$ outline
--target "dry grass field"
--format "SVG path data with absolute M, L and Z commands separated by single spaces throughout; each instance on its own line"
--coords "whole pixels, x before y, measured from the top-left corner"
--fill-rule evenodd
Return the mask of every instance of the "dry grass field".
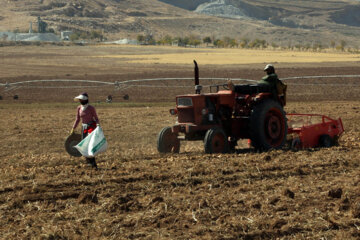
M 182 52 L 180 56 L 178 52 L 174 52 L 174 47 L 162 47 L 162 49 L 168 49 L 168 53 L 148 53 L 133 55 L 122 54 L 118 55 L 111 53 L 110 55 L 100 56 L 96 56 L 99 58 L 105 58 L 122 59 L 129 63 L 166 64 L 190 64 L 195 57 L 198 62 L 203 64 L 210 65 L 248 64 L 255 64 L 267 62 L 286 63 L 302 63 L 341 62 L 351 62 L 360 60 L 360 54 L 355 54 L 339 52 L 309 52 L 282 50 L 273 51 L 274 50 L 234 49 L 211 49 L 211 50 L 202 48 L 195 50 L 187 50 Z
M 0 104 L 0 239 L 360 239 L 360 162 L 360 112 L 358 79 L 335 78 L 331 79 L 309 79 L 300 83 L 317 85 L 296 85 L 289 81 L 289 103 L 285 108 L 286 112 L 309 113 L 320 113 L 336 118 L 341 116 L 346 131 L 340 140 L 339 146 L 323 149 L 310 149 L 298 151 L 281 150 L 258 153 L 246 148 L 246 142 L 240 142 L 236 153 L 208 155 L 204 154 L 202 143 L 182 143 L 180 154 L 175 155 L 159 154 L 156 149 L 156 135 L 162 127 L 172 125 L 176 120 L 167 112 L 173 105 L 173 91 L 137 88 L 131 90 L 130 101 L 126 102 L 117 98 L 111 105 L 102 102 L 108 92 L 121 96 L 115 89 L 102 89 L 82 88 L 65 89 L 21 88 L 5 94 Z M 192 65 L 129 63 L 125 61 L 112 65 L 108 57 L 100 61 L 88 57 L 109 55 L 108 48 L 101 46 L 99 52 L 90 47 L 70 47 L 46 46 L 37 48 L 23 47 L 0 48 L 3 55 L 0 71 L 1 82 L 12 82 L 21 80 L 62 78 L 79 79 L 100 79 L 108 81 L 156 77 L 192 76 Z M 83 158 L 68 157 L 63 145 L 75 117 L 76 103 L 71 103 L 72 97 L 84 90 L 88 91 L 96 109 L 109 144 L 109 150 L 97 158 L 99 170 L 88 169 Z M 357 62 L 328 63 L 324 59 L 324 63 L 276 63 L 280 77 L 313 75 L 360 74 Z M 259 79 L 262 75 L 263 62 L 252 65 L 200 65 L 200 74 L 211 76 Z M 144 53 L 123 48 L 112 48 L 113 55 L 119 55 L 120 49 L 128 55 Z M 9 97 L 16 93 L 20 98 L 16 101 Z M 190 88 L 181 90 L 185 92 L 194 91 Z M 196 49 L 180 51 L 193 51 L 196 57 Z M 150 48 L 143 48 L 148 51 L 156 51 Z M 168 52 L 167 48 L 158 51 Z

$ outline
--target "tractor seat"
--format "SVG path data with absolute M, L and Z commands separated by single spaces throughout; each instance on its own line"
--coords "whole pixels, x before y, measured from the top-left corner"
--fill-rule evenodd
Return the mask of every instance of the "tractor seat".
M 243 94 L 250 95 L 260 93 L 264 93 L 271 92 L 270 86 L 265 84 L 257 84 L 253 85 L 245 84 L 243 85 L 235 85 L 234 89 L 234 93 L 235 92 L 239 94 Z

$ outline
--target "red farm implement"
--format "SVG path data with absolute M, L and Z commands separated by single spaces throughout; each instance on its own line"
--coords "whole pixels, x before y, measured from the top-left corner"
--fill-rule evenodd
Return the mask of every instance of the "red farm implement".
M 333 119 L 327 116 L 316 114 L 287 114 L 288 130 L 288 137 L 291 148 L 296 149 L 300 149 L 318 147 L 330 147 L 338 143 L 338 139 L 344 131 L 343 124 L 341 118 Z

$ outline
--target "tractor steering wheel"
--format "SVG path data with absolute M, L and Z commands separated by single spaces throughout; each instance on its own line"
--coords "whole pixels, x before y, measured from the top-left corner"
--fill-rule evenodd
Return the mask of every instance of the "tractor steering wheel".
M 229 86 L 227 85 L 229 84 L 223 84 L 222 87 L 226 90 L 230 90 Z

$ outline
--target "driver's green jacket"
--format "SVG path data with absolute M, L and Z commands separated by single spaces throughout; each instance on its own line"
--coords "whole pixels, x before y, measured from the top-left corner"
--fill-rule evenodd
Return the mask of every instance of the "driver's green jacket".
M 277 83 L 279 80 L 277 74 L 274 73 L 266 76 L 265 76 L 261 79 L 259 83 L 262 84 L 269 85 L 271 89 L 271 93 L 275 96 L 277 95 Z

